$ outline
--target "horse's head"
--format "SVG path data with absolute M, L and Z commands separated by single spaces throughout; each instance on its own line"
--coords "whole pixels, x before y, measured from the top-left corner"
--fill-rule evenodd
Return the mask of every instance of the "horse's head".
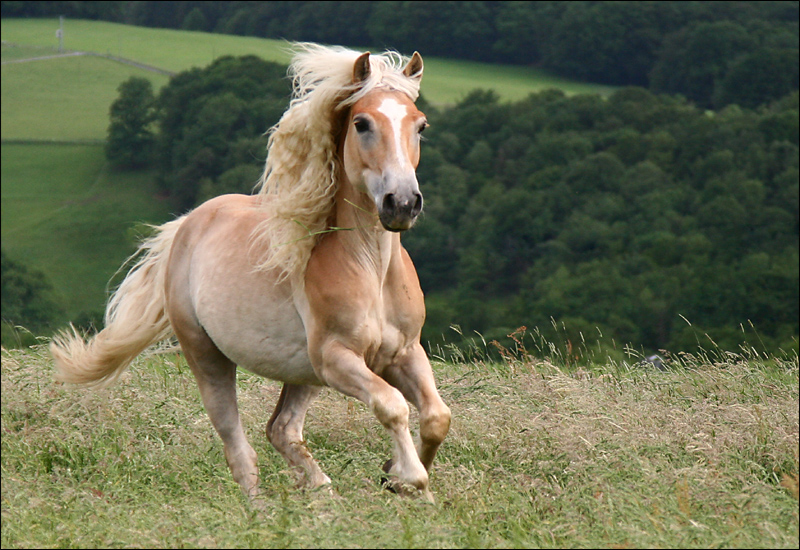
M 385 229 L 396 232 L 408 229 L 412 226 L 422 209 L 422 198 L 415 172 L 420 156 L 420 134 L 428 125 L 424 114 L 416 108 L 413 100 L 405 93 L 379 86 L 354 103 L 347 119 L 343 150 L 344 171 L 351 184 L 358 190 L 368 195 L 376 206 L 379 218 Z M 356 59 L 353 79 L 355 84 L 370 78 L 369 52 Z M 403 71 L 405 76 L 412 79 L 421 79 L 423 70 L 422 56 L 415 52 Z

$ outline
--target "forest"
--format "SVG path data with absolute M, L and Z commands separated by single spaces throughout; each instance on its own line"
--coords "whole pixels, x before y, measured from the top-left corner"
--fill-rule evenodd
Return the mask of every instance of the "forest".
M 272 26 L 256 24 L 258 13 L 275 10 L 270 17 L 284 37 L 345 43 L 360 39 L 444 55 L 537 64 L 574 77 L 625 85 L 607 98 L 548 90 L 509 104 L 489 90 L 474 91 L 454 106 L 433 107 L 422 96 L 418 103 L 429 119 L 418 176 L 425 201 L 423 219 L 402 238 L 418 269 L 429 314 L 422 338 L 433 345 L 475 337 L 506 342 L 518 327 L 575 343 L 596 341 L 620 349 L 627 344 L 647 352 L 692 350 L 711 341 L 724 349 L 737 349 L 744 339 L 768 352 L 798 350 L 799 123 L 797 51 L 798 2 L 445 2 L 460 18 L 489 20 L 485 44 L 474 34 L 472 54 L 452 41 L 411 46 L 416 28 L 386 25 L 380 33 L 376 30 L 388 3 L 422 11 L 429 2 L 267 2 L 159 2 L 160 12 L 148 2 L 99 2 L 94 9 L 142 24 L 190 28 L 202 14 L 203 28 L 245 33 L 272 32 Z M 112 109 L 106 153 L 119 170 L 156 166 L 160 186 L 180 212 L 221 193 L 251 191 L 263 167 L 266 129 L 276 122 L 286 107 L 289 90 L 284 67 L 252 56 L 219 58 L 209 66 L 179 73 L 156 95 L 145 78 L 126 81 Z M 341 8 L 331 22 L 350 18 L 370 25 L 317 31 L 328 4 Z M 436 26 L 446 34 L 470 27 L 445 24 L 448 6 Z M 567 32 L 574 44 L 559 51 L 558 37 Z M 510 20 L 535 31 L 515 33 Z M 606 50 L 586 55 L 599 40 Z M 90 9 L 81 2 L 68 2 L 72 9 Z M 21 7 L 3 1 L 3 13 Z

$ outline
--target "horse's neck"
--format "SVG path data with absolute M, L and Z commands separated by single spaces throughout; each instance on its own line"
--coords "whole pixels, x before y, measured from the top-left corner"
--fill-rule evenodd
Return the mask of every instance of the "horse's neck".
M 400 238 L 398 233 L 393 233 L 384 229 L 379 221 L 375 205 L 364 194 L 356 192 L 348 185 L 340 186 L 335 199 L 335 207 L 330 225 L 349 257 L 359 265 L 378 276 L 379 280 L 385 279 L 393 259 L 399 258 L 400 250 Z

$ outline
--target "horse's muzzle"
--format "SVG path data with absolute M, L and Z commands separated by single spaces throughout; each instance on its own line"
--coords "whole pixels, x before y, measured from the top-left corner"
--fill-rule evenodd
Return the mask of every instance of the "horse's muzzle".
M 406 230 L 412 227 L 421 211 L 423 202 L 422 196 L 418 191 L 404 196 L 393 193 L 388 193 L 384 196 L 379 209 L 379 218 L 384 228 L 389 231 L 398 232 Z

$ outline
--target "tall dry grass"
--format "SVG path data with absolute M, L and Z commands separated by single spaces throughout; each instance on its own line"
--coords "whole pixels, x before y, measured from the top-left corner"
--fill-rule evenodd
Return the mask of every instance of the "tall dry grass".
M 380 466 L 390 452 L 389 438 L 363 405 L 326 389 L 308 414 L 306 436 L 313 453 L 333 480 L 334 495 L 298 492 L 281 458 L 269 446 L 263 431 L 279 392 L 279 385 L 244 373 L 240 376 L 239 393 L 243 422 L 259 457 L 264 495 L 262 512 L 249 507 L 227 470 L 220 443 L 203 410 L 193 380 L 181 357 L 167 354 L 139 360 L 118 386 L 101 393 L 76 392 L 52 383 L 52 364 L 43 349 L 2 352 L 2 546 L 39 548 L 119 546 L 148 547 L 576 547 L 798 547 L 798 358 L 768 358 L 704 352 L 665 358 L 666 371 L 632 361 L 565 366 L 562 356 L 527 352 L 524 338 L 499 361 L 434 362 L 441 392 L 454 414 L 453 425 L 431 474 L 436 505 L 402 498 L 380 489 Z

